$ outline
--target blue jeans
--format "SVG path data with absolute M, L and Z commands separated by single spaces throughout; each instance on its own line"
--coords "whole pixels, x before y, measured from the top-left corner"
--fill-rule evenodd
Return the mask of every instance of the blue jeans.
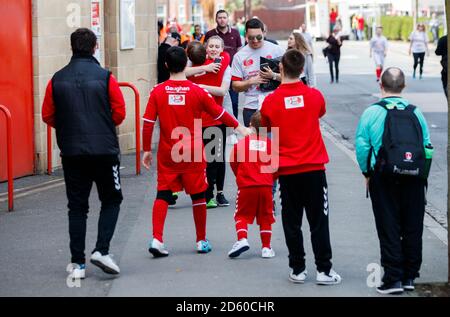
M 229 92 L 232 104 L 233 112 L 234 115 L 237 120 L 238 118 L 238 109 L 239 97 L 239 93 L 236 92 L 230 88 Z
M 247 128 L 248 127 L 250 126 L 250 120 L 252 115 L 257 111 L 256 109 L 252 109 L 244 108 L 243 111 L 243 118 L 244 124 Z

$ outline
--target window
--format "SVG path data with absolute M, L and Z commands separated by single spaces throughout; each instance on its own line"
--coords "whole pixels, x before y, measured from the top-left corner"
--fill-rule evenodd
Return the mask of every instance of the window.
M 192 15 L 192 19 L 194 24 L 202 24 L 203 10 L 201 5 L 199 4 L 197 4 L 193 6 Z
M 157 19 L 165 22 L 167 20 L 166 9 L 166 5 L 158 5 L 157 8 Z
M 186 8 L 183 0 L 183 3 L 180 3 L 179 1 L 178 10 L 178 20 L 179 24 L 183 24 L 186 23 Z

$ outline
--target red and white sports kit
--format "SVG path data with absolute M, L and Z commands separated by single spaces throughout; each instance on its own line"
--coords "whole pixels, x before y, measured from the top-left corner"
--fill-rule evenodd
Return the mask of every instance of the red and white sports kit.
M 329 162 L 329 158 L 324 144 L 319 123 L 319 119 L 326 113 L 325 100 L 322 94 L 316 89 L 307 86 L 300 82 L 282 84 L 274 92 L 267 96 L 261 108 L 262 126 L 270 128 L 274 127 L 279 128 L 279 175 L 289 175 L 314 171 L 325 171 L 325 164 Z
M 207 188 L 205 171 L 206 163 L 204 159 L 201 121 L 196 127 L 195 120 L 201 119 L 203 111 L 207 113 L 214 119 L 221 121 L 226 125 L 234 128 L 238 127 L 238 122 L 216 103 L 210 94 L 195 84 L 187 80 L 174 81 L 169 80 L 159 85 L 155 86 L 150 95 L 144 118 L 143 137 L 143 151 L 151 151 L 151 142 L 154 125 L 159 117 L 160 127 L 160 137 L 157 158 L 158 183 L 157 188 L 158 192 L 165 191 L 178 191 L 183 187 L 188 195 L 202 194 Z M 153 209 L 153 236 L 163 243 L 163 229 L 168 207 L 168 201 L 156 198 Z M 205 240 L 206 230 L 206 200 L 202 198 L 192 202 L 197 234 L 197 241 Z
M 272 209 L 272 188 L 274 180 L 274 171 L 271 167 L 272 160 L 269 158 L 272 150 L 271 140 L 267 137 L 254 134 L 246 137 L 238 142 L 234 147 L 231 154 L 230 165 L 235 175 L 238 188 L 238 192 L 236 202 L 236 210 L 234 218 L 236 223 L 236 228 L 238 240 L 247 239 L 248 228 L 248 224 L 253 224 L 255 217 L 260 229 L 261 239 L 263 248 L 271 248 L 272 225 L 275 221 Z
M 289 252 L 289 265 L 297 274 L 304 271 L 306 266 L 302 232 L 301 230 L 303 214 L 305 212 L 309 223 L 314 254 L 317 271 L 328 275 L 332 266 L 331 260 L 332 256 L 329 229 L 329 214 L 328 189 L 325 171 L 325 166 L 329 159 L 321 133 L 319 120 L 326 112 L 326 105 L 324 97 L 319 90 L 307 86 L 298 81 L 293 83 L 283 83 L 271 94 L 267 96 L 262 105 L 261 112 L 261 126 L 279 129 L 279 167 L 278 171 L 280 186 L 282 210 L 282 219 L 286 242 Z

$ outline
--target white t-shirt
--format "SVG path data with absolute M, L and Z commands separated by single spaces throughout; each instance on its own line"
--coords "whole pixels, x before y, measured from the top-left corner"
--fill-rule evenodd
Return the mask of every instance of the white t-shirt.
M 240 50 L 234 57 L 232 65 L 232 70 L 231 74 L 234 80 L 247 80 L 250 78 L 258 76 L 260 71 L 260 57 L 271 58 L 269 59 L 276 58 L 283 56 L 285 50 L 279 46 L 264 40 L 264 44 L 261 48 L 254 50 L 248 44 Z M 259 86 L 253 85 L 244 93 L 245 97 L 244 108 L 253 109 L 258 109 L 258 100 L 260 95 L 266 95 L 267 93 L 259 91 Z
M 388 43 L 386 37 L 382 36 L 376 36 L 376 35 L 371 39 L 370 44 L 370 46 L 372 50 L 373 53 L 378 54 L 384 54 L 385 50 L 387 49 Z
M 228 82 L 228 87 L 231 81 L 232 76 L 231 73 L 231 68 L 232 67 L 228 66 L 223 76 L 222 84 L 224 82 Z
M 413 31 L 410 36 L 409 39 L 412 43 L 412 48 L 411 46 L 412 53 L 422 53 L 426 52 L 426 44 L 429 40 L 427 35 L 426 32 L 423 32 Z
M 305 41 L 309 46 L 312 52 L 313 50 L 313 39 L 310 33 L 306 32 L 300 32 L 300 33 L 303 37 Z

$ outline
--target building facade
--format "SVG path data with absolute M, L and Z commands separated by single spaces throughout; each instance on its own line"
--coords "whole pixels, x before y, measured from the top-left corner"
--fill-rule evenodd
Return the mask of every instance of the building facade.
M 252 9 L 251 16 L 255 16 L 262 20 L 267 25 L 269 36 L 280 38 L 284 38 L 288 36 L 293 29 L 297 29 L 301 24 L 305 22 L 306 4 L 306 0 L 263 0 L 260 6 Z M 235 20 L 244 16 L 244 10 L 235 12 Z
M 19 177 L 45 172 L 47 164 L 47 127 L 41 120 L 41 110 L 46 87 L 53 74 L 68 63 L 71 57 L 70 34 L 79 27 L 92 28 L 98 37 L 99 49 L 95 55 L 103 66 L 109 69 L 120 82 L 128 82 L 134 84 L 140 92 L 141 114 L 143 113 L 149 92 L 156 82 L 156 66 L 158 38 L 156 1 L 141 0 L 0 0 L 0 78 L 0 104 L 4 104 L 12 114 L 13 136 L 14 176 Z M 135 126 L 134 96 L 130 91 L 123 89 L 127 107 L 127 119 L 118 129 L 119 141 L 123 153 L 134 152 L 136 147 Z M 6 178 L 5 121 L 0 113 L 0 182 Z M 59 150 L 56 144 L 53 131 L 52 147 L 54 167 L 60 166 Z
M 214 24 L 214 14 L 219 10 L 225 8 L 226 0 L 157 0 L 157 18 L 165 23 L 170 20 L 171 21 L 175 18 L 180 25 L 187 24 L 191 25 L 194 24 L 198 24 L 204 27 L 204 32 Z

